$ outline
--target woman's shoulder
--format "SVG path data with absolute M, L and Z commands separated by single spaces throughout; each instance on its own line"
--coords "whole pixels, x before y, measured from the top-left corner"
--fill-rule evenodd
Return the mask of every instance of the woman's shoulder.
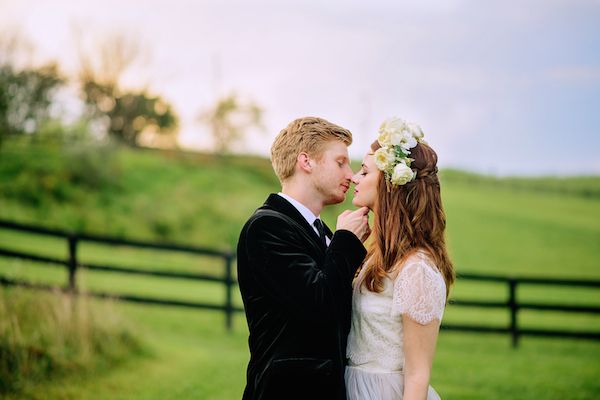
M 432 258 L 425 251 L 417 251 L 405 259 L 394 283 L 394 314 L 407 314 L 414 320 L 424 325 L 428 323 L 434 318 L 441 321 L 446 300 L 446 286 L 443 277 L 437 268 Z
M 407 264 L 419 264 L 427 267 L 434 271 L 439 273 L 439 270 L 433 259 L 430 254 L 426 250 L 422 249 L 417 249 L 407 260 Z
M 396 266 L 391 272 L 390 279 L 395 280 L 404 274 L 406 274 L 410 271 L 420 271 L 424 273 L 432 273 L 436 275 L 439 274 L 441 277 L 441 274 L 433 259 L 425 249 L 416 249 Z

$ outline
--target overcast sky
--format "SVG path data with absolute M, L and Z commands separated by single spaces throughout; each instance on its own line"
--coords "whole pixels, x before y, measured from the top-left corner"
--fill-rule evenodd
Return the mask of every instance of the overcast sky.
M 600 173 L 600 0 L 458 1 L 301 1 L 269 0 L 259 1 L 109 0 L 0 0 L 0 28 L 18 29 L 33 42 L 38 60 L 57 59 L 68 73 L 76 68 L 75 26 L 88 38 L 98 39 L 119 31 L 140 39 L 149 56 L 129 74 L 130 85 L 146 84 L 172 102 L 181 117 L 180 143 L 207 149 L 211 143 L 207 129 L 195 120 L 200 111 L 212 105 L 217 97 L 233 91 L 254 100 L 264 108 L 266 133 L 252 135 L 244 149 L 266 155 L 273 137 L 293 118 L 308 115 L 320 116 L 352 130 L 355 140 L 350 153 L 358 159 L 375 138 L 380 121 L 394 114 L 421 125 L 430 144 L 438 151 L 441 167 L 456 167 L 493 174 L 551 174 Z

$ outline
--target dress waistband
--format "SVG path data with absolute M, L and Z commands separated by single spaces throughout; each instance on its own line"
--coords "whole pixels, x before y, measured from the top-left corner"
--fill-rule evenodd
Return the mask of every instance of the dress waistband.
M 368 364 L 363 364 L 361 365 L 348 365 L 346 368 L 348 369 L 357 370 L 361 372 L 375 374 L 391 374 L 404 375 L 403 370 L 398 370 L 392 371 L 379 368 L 376 367 Z

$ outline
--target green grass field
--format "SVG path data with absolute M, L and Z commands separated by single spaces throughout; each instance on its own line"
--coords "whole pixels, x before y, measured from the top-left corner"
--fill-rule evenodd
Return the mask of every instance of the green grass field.
M 5 398 L 10 400 L 23 399 L 155 400 L 174 399 L 221 400 L 240 399 L 244 384 L 244 371 L 247 360 L 245 320 L 239 315 L 234 322 L 234 332 L 225 333 L 223 316 L 217 312 L 188 310 L 125 304 L 118 310 L 131 319 L 143 333 L 143 339 L 153 350 L 152 354 L 135 358 L 113 368 L 98 371 L 92 374 L 75 374 L 62 380 L 33 386 L 22 396 Z M 445 399 L 571 399 L 595 399 L 600 388 L 597 377 L 600 372 L 598 361 L 600 347 L 599 343 L 526 338 L 517 350 L 510 348 L 508 337 L 495 335 L 487 336 L 463 333 L 441 332 L 431 383 Z
M 71 230 L 137 239 L 167 241 L 232 250 L 244 220 L 278 185 L 267 160 L 254 157 L 216 157 L 199 154 L 114 149 L 99 155 L 101 161 L 90 162 L 85 176 L 99 176 L 96 185 L 84 184 L 71 167 L 77 159 L 60 147 L 44 148 L 13 144 L 0 148 L 0 218 Z M 529 276 L 600 279 L 600 178 L 491 178 L 454 171 L 442 171 L 443 198 L 448 218 L 448 242 L 458 273 L 474 272 L 513 276 Z M 51 399 L 235 399 L 241 396 L 247 359 L 245 322 L 242 315 L 236 316 L 233 333 L 225 334 L 224 317 L 216 312 L 124 304 L 118 310 L 137 325 L 154 354 L 130 359 L 126 364 L 93 373 L 80 373 L 59 381 L 40 383 L 18 398 Z M 509 336 L 441 332 L 432 382 L 444 399 L 595 399 L 600 391 L 600 343 L 567 339 L 523 338 L 519 349 L 511 349 Z M 226 298 L 223 287 L 218 284 L 98 272 L 82 271 L 77 278 L 80 288 L 185 300 L 220 303 Z M 105 263 L 133 267 L 224 274 L 220 261 L 176 252 L 161 252 L 83 243 L 79 255 L 82 262 Z M 519 324 L 531 328 L 552 328 L 600 331 L 600 320 L 596 315 L 524 311 L 519 314 Z M 519 300 L 551 303 L 600 305 L 598 289 L 525 286 L 518 289 Z M 65 284 L 66 272 L 61 268 L 0 257 L 0 275 L 44 283 Z M 0 229 L 0 246 L 63 258 L 68 250 L 65 241 Z M 507 325 L 509 317 L 505 310 L 468 309 L 448 306 L 444 322 Z M 454 299 L 506 300 L 508 290 L 503 284 L 459 281 L 451 292 Z M 350 205 L 348 201 L 325 212 L 324 220 L 334 227 L 336 214 Z M 105 177 L 95 169 L 105 167 L 109 172 Z M 242 305 L 236 292 L 235 304 Z

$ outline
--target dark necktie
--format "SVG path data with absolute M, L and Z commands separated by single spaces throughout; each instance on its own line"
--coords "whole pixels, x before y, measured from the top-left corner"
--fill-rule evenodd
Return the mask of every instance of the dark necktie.
M 319 234 L 319 236 L 323 245 L 326 246 L 327 246 L 326 239 L 326 235 L 325 231 L 324 226 L 321 220 L 317 218 L 314 222 L 313 224 L 316 228 Z

